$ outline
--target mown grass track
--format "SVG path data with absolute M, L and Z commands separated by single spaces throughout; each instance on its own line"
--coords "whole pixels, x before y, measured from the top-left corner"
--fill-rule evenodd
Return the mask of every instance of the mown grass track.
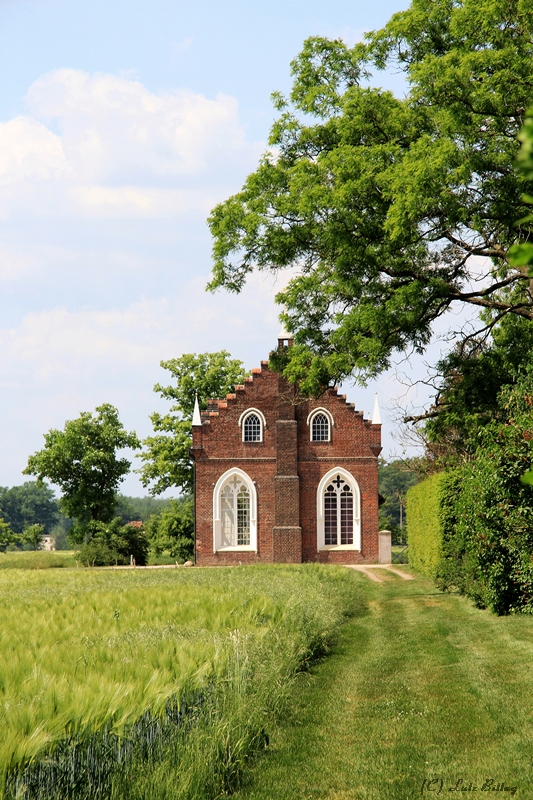
M 429 580 L 417 575 L 416 581 L 406 581 L 387 573 L 381 586 L 360 575 L 355 576 L 367 610 L 344 625 L 332 653 L 307 673 L 300 675 L 281 726 L 274 731 L 268 751 L 257 760 L 235 800 L 412 800 L 418 797 L 508 797 L 533 798 L 533 618 L 526 616 L 500 617 L 475 609 L 469 601 L 458 596 L 440 594 Z

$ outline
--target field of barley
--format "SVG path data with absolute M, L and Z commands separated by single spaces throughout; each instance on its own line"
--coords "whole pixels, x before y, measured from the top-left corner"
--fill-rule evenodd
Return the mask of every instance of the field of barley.
M 282 706 L 295 675 L 311 657 L 326 649 L 334 630 L 358 608 L 357 584 L 349 570 L 313 565 L 284 566 L 279 565 L 211 570 L 126 571 L 73 569 L 39 570 L 4 569 L 0 575 L 0 797 L 38 800 L 90 798 L 210 798 L 238 786 L 247 759 L 267 742 L 269 725 Z

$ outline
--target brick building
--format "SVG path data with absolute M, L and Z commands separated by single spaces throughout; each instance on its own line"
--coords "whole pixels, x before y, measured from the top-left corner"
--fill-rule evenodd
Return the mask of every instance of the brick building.
M 295 403 L 294 387 L 270 369 L 266 360 L 245 382 L 223 400 L 210 400 L 207 411 L 194 416 L 192 455 L 195 463 L 196 563 L 200 565 L 220 565 L 257 562 L 291 562 L 370 563 L 378 561 L 378 456 L 381 450 L 381 427 L 375 413 L 373 423 L 333 388 L 319 398 Z M 290 343 L 281 338 L 280 345 Z

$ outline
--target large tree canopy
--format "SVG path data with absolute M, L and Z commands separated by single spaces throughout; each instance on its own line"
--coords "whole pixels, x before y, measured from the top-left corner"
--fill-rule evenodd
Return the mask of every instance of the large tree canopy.
M 387 25 L 350 49 L 340 40 L 309 39 L 292 65 L 294 84 L 289 98 L 275 97 L 281 115 L 271 132 L 271 148 L 239 193 L 213 209 L 209 222 L 214 239 L 214 272 L 210 287 L 240 291 L 250 271 L 294 268 L 297 274 L 276 298 L 286 309 L 284 320 L 295 335 L 295 346 L 273 356 L 288 378 L 299 382 L 304 392 L 318 394 L 328 384 L 351 374 L 364 381 L 388 367 L 392 353 L 410 348 L 421 353 L 430 340 L 433 321 L 456 304 L 467 304 L 490 313 L 489 326 L 509 313 L 533 320 L 533 304 L 527 266 L 509 265 L 508 250 L 518 239 L 529 240 L 529 225 L 516 223 L 529 213 L 521 194 L 531 190 L 531 182 L 516 171 L 517 136 L 533 94 L 533 5 L 530 0 L 414 0 L 409 10 L 394 15 Z M 404 72 L 409 90 L 403 99 L 365 83 L 369 70 L 396 67 Z M 485 279 L 474 281 L 473 256 L 484 258 Z

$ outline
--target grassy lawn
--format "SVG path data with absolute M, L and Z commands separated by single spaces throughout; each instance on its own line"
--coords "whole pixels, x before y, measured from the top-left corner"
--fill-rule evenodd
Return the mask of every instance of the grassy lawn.
M 407 564 L 409 560 L 408 555 L 408 549 L 406 549 L 406 545 L 402 544 L 403 545 L 392 545 L 392 557 L 393 563 L 402 563 Z
M 76 566 L 75 551 L 15 551 L 11 552 L 0 553 L 0 569 L 51 569 Z
M 533 751 L 533 618 L 525 617 L 500 618 L 476 609 L 466 599 L 437 592 L 430 581 L 417 575 L 416 581 L 405 581 L 389 573 L 380 585 L 359 574 L 353 574 L 365 599 L 365 611 L 343 626 L 333 653 L 300 677 L 280 726 L 273 731 L 268 751 L 254 763 L 240 792 L 234 796 L 240 800 L 307 800 L 313 798 L 343 800 L 406 800 L 425 795 L 532 798 L 531 762 Z M 450 795 L 450 789 L 467 790 L 471 790 Z

